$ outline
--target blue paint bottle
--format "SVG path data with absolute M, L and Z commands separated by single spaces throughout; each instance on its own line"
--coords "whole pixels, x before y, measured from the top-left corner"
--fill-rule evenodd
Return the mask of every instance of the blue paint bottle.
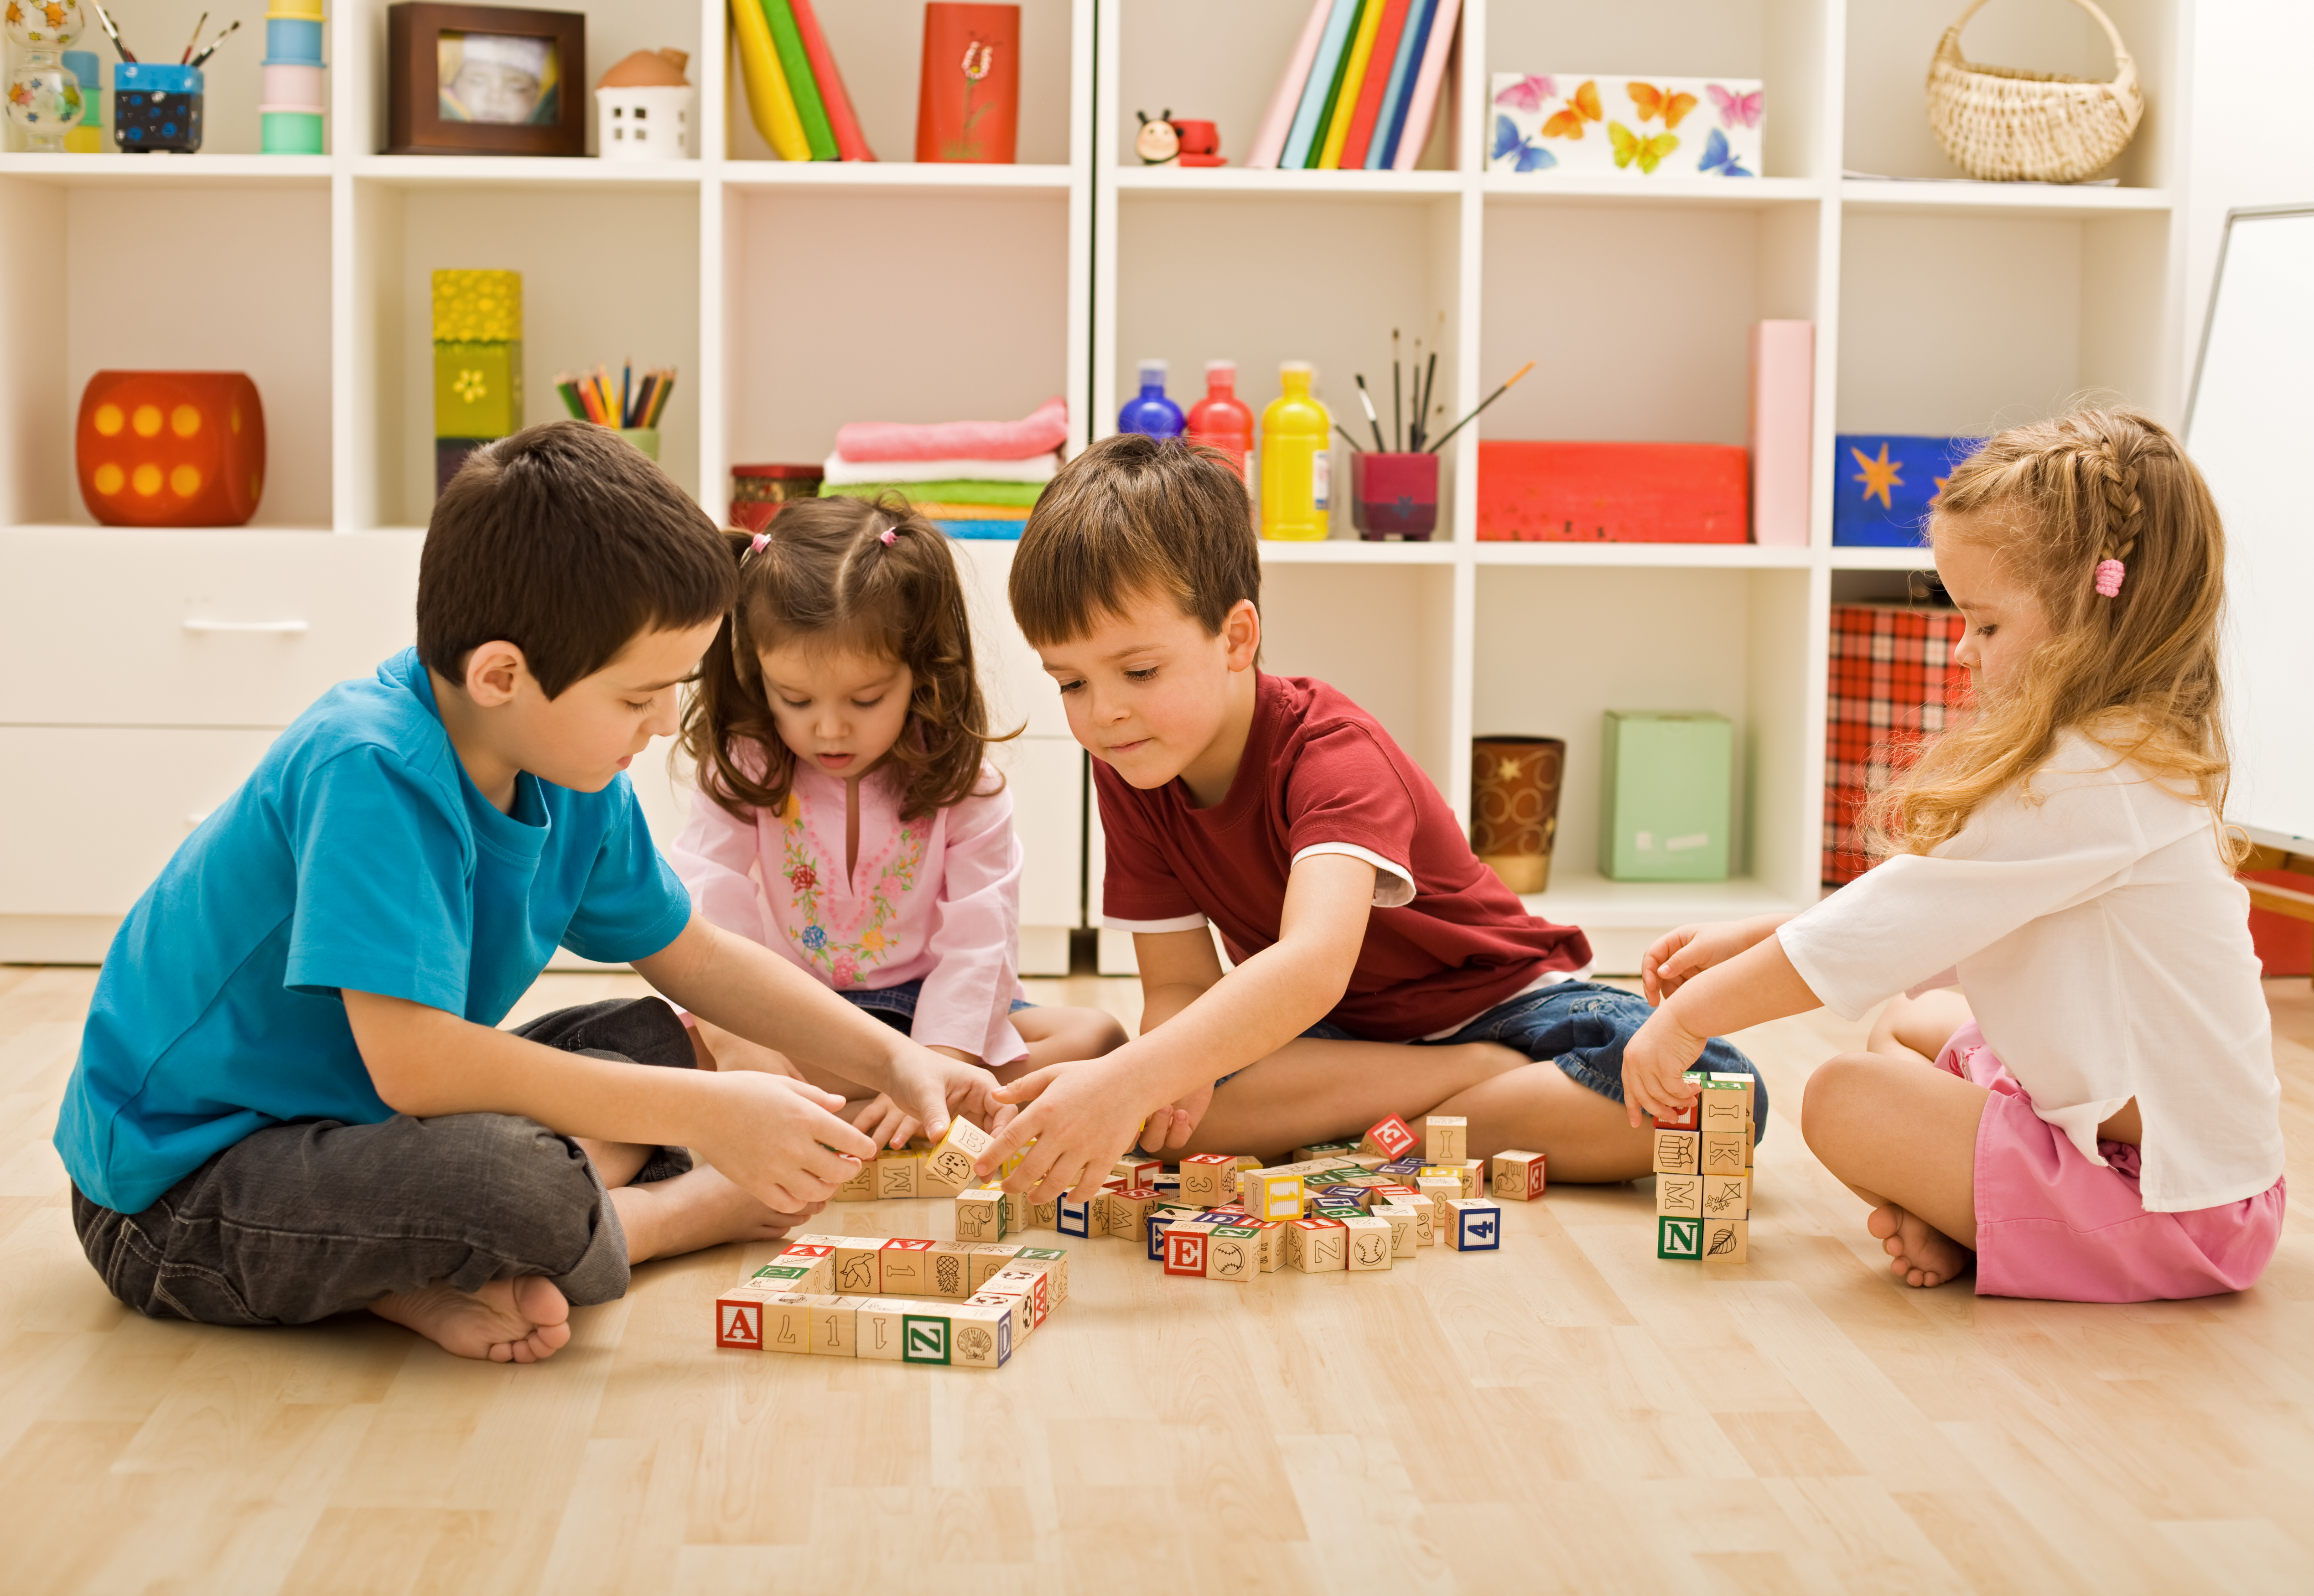
M 1161 439 L 1180 438 L 1187 424 L 1182 410 L 1166 395 L 1165 385 L 1169 370 L 1168 363 L 1161 359 L 1144 359 L 1138 366 L 1140 392 L 1124 405 L 1118 416 L 1119 431 L 1140 433 Z

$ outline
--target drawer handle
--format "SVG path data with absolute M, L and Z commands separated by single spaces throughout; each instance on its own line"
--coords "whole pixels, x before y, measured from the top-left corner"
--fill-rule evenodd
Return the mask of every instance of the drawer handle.
M 251 633 L 285 635 L 305 634 L 310 629 L 309 622 L 302 619 L 265 622 L 231 622 L 190 618 L 183 621 L 181 628 L 190 633 Z

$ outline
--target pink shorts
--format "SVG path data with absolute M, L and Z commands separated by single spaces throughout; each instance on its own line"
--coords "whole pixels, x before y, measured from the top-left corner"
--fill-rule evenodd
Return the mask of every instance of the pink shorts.
M 1950 1037 L 1936 1065 L 1990 1091 L 1974 1144 L 1978 1294 L 2048 1300 L 2110 1302 L 2186 1299 L 2242 1290 L 2258 1279 L 2278 1244 L 2286 1197 L 2283 1179 L 2255 1198 L 2181 1213 L 2147 1212 L 2140 1202 L 2140 1150 L 2124 1142 L 2099 1142 L 2107 1167 L 2091 1163 L 2062 1132 L 2036 1115 L 2030 1098 L 1989 1047 L 1974 1020 Z

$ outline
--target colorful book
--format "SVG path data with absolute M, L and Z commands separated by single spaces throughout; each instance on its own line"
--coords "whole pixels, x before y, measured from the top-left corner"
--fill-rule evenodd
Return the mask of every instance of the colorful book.
M 1318 165 L 1323 170 L 1338 170 L 1360 99 L 1383 12 L 1394 0 L 1365 0 L 1343 72 L 1343 79 L 1329 116 L 1327 136 Z
M 1377 133 L 1367 154 L 1367 170 L 1390 170 L 1401 135 L 1414 75 L 1422 58 L 1438 0 L 1415 0 L 1399 44 L 1378 120 Z
M 873 162 L 876 158 L 866 142 L 839 69 L 808 0 L 788 0 L 817 87 L 840 160 Z
M 813 157 L 774 46 L 767 18 L 758 0 L 732 0 L 731 12 L 752 121 L 776 154 L 784 160 L 807 161 Z
M 1346 140 L 1339 155 L 1338 167 L 1347 170 L 1365 169 L 1409 10 L 1409 0 L 1384 0 Z
M 832 161 L 837 159 L 837 148 L 791 7 L 790 0 L 763 0 L 775 49 L 814 160 Z
M 1316 143 L 1326 108 L 1361 0 L 1331 0 L 1331 8 L 1301 96 L 1300 101 L 1279 163 L 1284 168 L 1305 168 Z
M 1403 130 L 1393 157 L 1392 170 L 1412 171 L 1427 143 L 1439 101 L 1447 59 L 1453 49 L 1460 0 L 1438 0 L 1438 13 L 1431 30 L 1410 97 Z
M 1244 163 L 1250 168 L 1276 168 L 1332 7 L 1332 0 L 1312 0 L 1309 15 Z
M 1311 145 L 1303 162 L 1304 169 L 1316 169 L 1319 165 L 1329 130 L 1340 112 L 1340 99 L 1344 77 L 1348 66 L 1352 45 L 1358 31 L 1358 26 L 1369 8 L 1378 4 L 1378 0 L 1358 0 L 1353 22 L 1336 63 L 1321 107 Z

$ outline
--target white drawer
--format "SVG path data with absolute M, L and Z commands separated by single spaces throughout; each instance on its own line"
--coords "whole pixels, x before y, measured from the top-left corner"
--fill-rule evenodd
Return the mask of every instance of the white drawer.
M 1083 825 L 1082 750 L 1072 739 L 1026 736 L 992 747 L 991 761 L 1004 773 L 1014 808 L 1014 827 L 1022 845 L 1024 860 L 1020 893 L 1020 922 L 1023 926 L 1074 927 L 1080 924 Z
M 1066 737 L 1070 735 L 1057 689 L 1013 620 L 1007 597 L 1007 586 L 1017 543 L 1005 540 L 966 540 L 954 542 L 972 612 L 975 649 L 985 692 L 989 696 L 992 728 L 1003 732 L 1025 724 L 1029 736 Z
M 196 825 L 246 778 L 278 734 L 274 731 L 0 727 L 0 914 L 119 916 L 128 910 Z
M 0 724 L 284 727 L 334 682 L 372 675 L 379 661 L 413 641 L 416 578 L 421 535 L 159 531 L 93 528 L 0 532 Z

